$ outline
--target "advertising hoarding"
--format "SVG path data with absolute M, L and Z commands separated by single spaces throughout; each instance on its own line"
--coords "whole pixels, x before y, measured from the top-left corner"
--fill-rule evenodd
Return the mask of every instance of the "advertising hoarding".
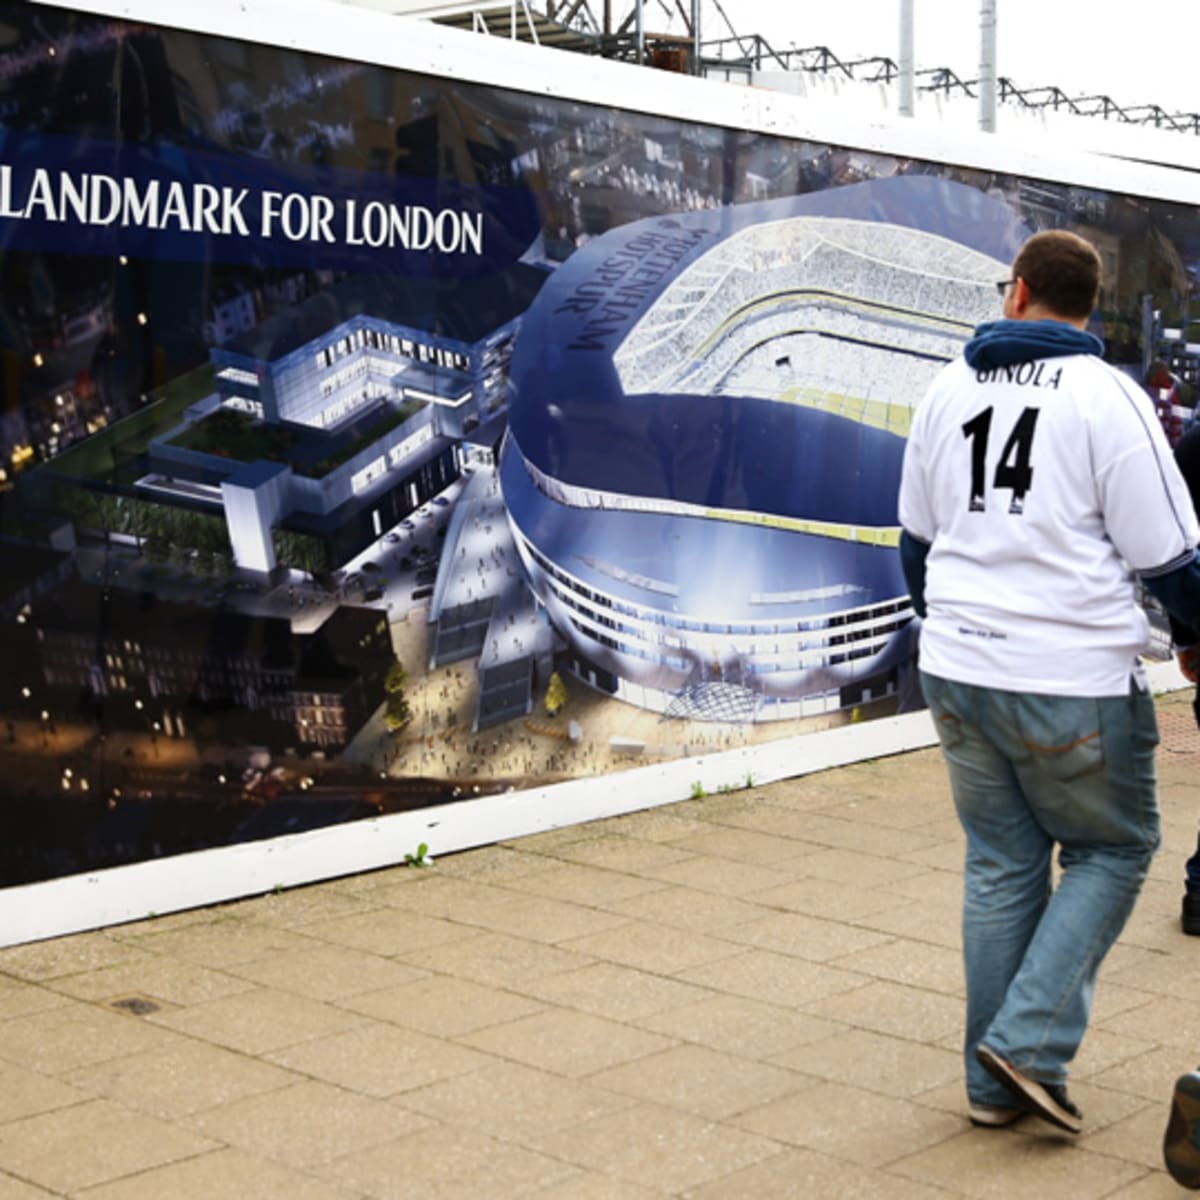
M 292 46 L 210 13 L 215 28 L 180 29 L 105 13 L 8 0 L 0 5 L 0 232 L 3 260 L 0 552 L 6 565 L 2 885 L 9 888 L 228 846 L 268 848 L 279 837 L 463 804 L 505 806 L 519 795 L 654 763 L 688 772 L 697 757 L 736 753 L 742 782 L 757 780 L 773 746 L 917 709 L 911 615 L 898 562 L 895 493 L 908 420 L 930 378 L 997 309 L 994 285 L 1029 232 L 1070 227 L 1096 243 L 1108 268 L 1096 324 L 1112 362 L 1142 378 L 1164 327 L 1187 327 L 1200 248 L 1195 184 L 1163 173 L 1095 163 L 1038 164 L 1009 149 L 919 147 L 914 137 L 875 129 L 818 137 L 791 99 L 748 101 L 735 90 L 541 52 L 537 93 L 518 83 L 532 50 L 421 27 L 390 62 L 332 52 L 329 8 L 303 7 Z M 337 11 L 341 34 L 394 31 L 385 17 Z M 564 798 L 555 824 L 597 814 Z M 647 99 L 611 102 L 632 76 Z

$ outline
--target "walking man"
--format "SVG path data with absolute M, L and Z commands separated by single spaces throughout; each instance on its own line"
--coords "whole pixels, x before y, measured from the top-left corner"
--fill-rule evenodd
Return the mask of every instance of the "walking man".
M 1160 838 L 1154 763 L 1158 727 L 1138 656 L 1148 641 L 1148 624 L 1135 599 L 1135 571 L 1167 606 L 1185 619 L 1200 616 L 1200 568 L 1196 567 L 1197 522 L 1184 484 L 1145 391 L 1101 361 L 1102 342 L 1085 330 L 1099 293 L 1100 259 L 1092 246 L 1072 233 L 1038 233 L 1022 246 L 1001 291 L 1005 319 L 980 326 L 963 354 L 937 377 L 916 414 L 906 450 L 900 495 L 901 553 L 916 613 L 924 618 L 920 637 L 921 685 L 938 730 L 966 843 L 963 933 L 967 999 L 965 1054 L 970 1117 L 977 1125 L 1006 1125 L 1030 1111 L 1075 1134 L 1082 1116 L 1066 1092 L 1068 1068 L 1087 1027 L 1096 972 L 1131 911 Z M 1052 889 L 1051 860 L 1056 843 L 1063 877 Z
M 1168 1123 L 1164 1136 L 1163 1147 L 1165 1165 L 1173 1178 L 1187 1188 L 1200 1189 L 1200 1069 L 1179 1076 L 1174 1088 Z M 1175 458 L 1190 492 L 1194 509 L 1200 514 L 1200 426 L 1193 424 L 1175 447 Z M 1185 866 L 1185 888 L 1182 907 L 1182 929 L 1185 934 L 1200 937 L 1200 838 L 1197 847 Z M 1200 684 L 1200 632 L 1172 617 L 1171 628 L 1181 672 L 1192 682 Z M 1200 725 L 1200 685 L 1193 701 L 1196 720 Z

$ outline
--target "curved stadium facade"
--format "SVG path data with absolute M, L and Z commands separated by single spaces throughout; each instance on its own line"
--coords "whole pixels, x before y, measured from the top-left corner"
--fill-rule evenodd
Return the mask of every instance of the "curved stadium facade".
M 513 359 L 511 421 L 500 464 L 506 506 L 530 584 L 569 647 L 573 670 L 590 684 L 629 702 L 671 715 L 727 720 L 781 720 L 841 708 L 892 693 L 910 656 L 910 607 L 899 563 L 896 491 L 912 409 L 941 365 L 958 354 L 976 323 L 998 316 L 995 287 L 1025 233 L 1004 204 L 964 185 L 927 177 L 896 177 L 799 198 L 638 222 L 589 242 L 555 273 L 526 317 Z

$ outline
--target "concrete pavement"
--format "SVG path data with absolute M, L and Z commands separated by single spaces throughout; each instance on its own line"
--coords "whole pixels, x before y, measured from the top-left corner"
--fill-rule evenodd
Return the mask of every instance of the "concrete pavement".
M 1183 937 L 1178 921 L 1183 861 L 1195 844 L 1200 746 L 1186 693 L 1160 700 L 1163 846 L 1137 910 L 1102 972 L 1093 1024 L 1074 1070 L 1072 1091 L 1085 1113 L 1084 1135 L 1073 1141 L 1032 1120 L 1007 1130 L 973 1130 L 964 1117 L 959 1048 L 963 1010 L 958 934 L 962 843 L 938 752 L 922 751 L 449 856 L 426 870 L 402 867 L 0 952 L 0 1200 L 69 1196 L 101 1200 L 391 1197 L 566 1200 L 768 1200 L 775 1198 L 1121 1197 L 1128 1200 L 1184 1195 L 1161 1170 L 1160 1143 L 1173 1078 L 1200 1057 L 1200 940 Z

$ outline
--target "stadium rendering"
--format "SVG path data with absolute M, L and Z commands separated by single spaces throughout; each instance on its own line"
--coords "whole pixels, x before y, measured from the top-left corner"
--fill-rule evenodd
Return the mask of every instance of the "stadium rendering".
M 895 495 L 911 412 L 939 367 L 957 354 L 977 323 L 998 316 L 994 287 L 1027 231 L 1005 203 L 964 185 L 926 176 L 899 176 L 797 198 L 636 222 L 591 241 L 556 272 L 527 315 L 513 357 L 511 423 L 501 459 L 502 487 L 514 535 L 530 585 L 569 646 L 572 669 L 592 686 L 634 704 L 673 716 L 743 721 L 791 719 L 850 706 L 894 693 L 910 656 L 911 609 L 899 564 Z

